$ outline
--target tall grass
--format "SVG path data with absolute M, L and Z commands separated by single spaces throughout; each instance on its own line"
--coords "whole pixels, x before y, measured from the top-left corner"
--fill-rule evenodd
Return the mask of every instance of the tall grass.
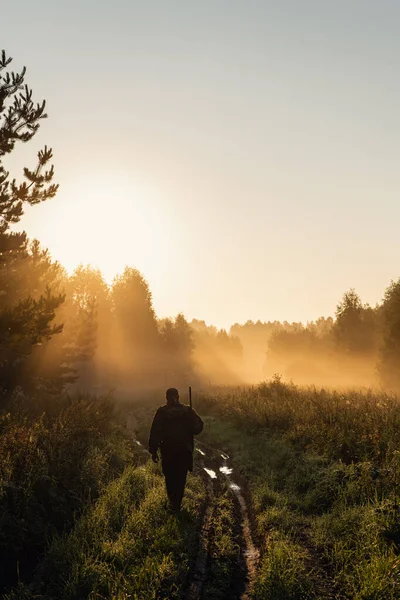
M 2 467 L 0 481 L 0 577 L 2 597 L 9 599 L 57 598 L 61 600 L 94 599 L 182 599 L 185 592 L 188 573 L 196 552 L 205 496 L 202 480 L 190 474 L 181 517 L 177 519 L 169 514 L 164 482 L 160 467 L 148 461 L 119 420 L 112 402 L 106 399 L 77 397 L 68 400 L 52 418 L 45 414 L 38 419 L 24 417 L 19 414 L 2 415 L 0 423 L 0 459 Z
M 284 384 L 276 378 L 258 386 L 234 389 L 224 388 L 202 395 L 198 400 L 197 409 L 209 415 L 204 436 L 232 455 L 236 469 L 248 483 L 254 518 L 254 525 L 263 553 L 258 577 L 254 590 L 254 598 L 262 600 L 286 598 L 295 600 L 341 598 L 356 600 L 395 600 L 400 597 L 400 537 L 399 484 L 400 404 L 397 397 L 371 390 L 329 391 L 312 387 L 304 388 Z
M 198 478 L 191 476 L 185 500 L 185 508 L 179 520 L 168 513 L 163 479 L 157 468 L 150 463 L 144 466 L 126 468 L 122 476 L 110 483 L 98 500 L 76 524 L 70 533 L 54 537 L 46 557 L 29 586 L 21 586 L 7 597 L 15 600 L 23 595 L 27 598 L 56 598 L 60 600 L 72 600 L 88 598 L 154 600 L 182 598 L 189 569 L 196 547 L 198 511 L 203 499 L 203 486 Z
M 361 460 L 374 460 L 380 464 L 400 446 L 400 402 L 397 396 L 373 389 L 337 391 L 313 387 L 300 387 L 293 384 L 285 384 L 278 377 L 257 386 L 233 388 L 218 388 L 211 394 L 203 394 L 200 398 L 200 404 L 204 410 L 215 413 L 236 423 L 247 430 L 266 429 L 281 433 L 300 448 L 312 449 L 327 457 L 349 463 Z
M 120 474 L 133 459 L 129 441 L 117 426 L 113 417 L 114 408 L 110 400 L 77 397 L 67 400 L 56 416 L 50 419 L 45 415 L 38 419 L 31 420 L 18 414 L 5 414 L 0 419 L 0 589 L 4 589 L 18 580 L 29 580 L 45 552 L 49 540 L 54 536 L 70 529 L 87 504 L 96 499 L 108 483 Z

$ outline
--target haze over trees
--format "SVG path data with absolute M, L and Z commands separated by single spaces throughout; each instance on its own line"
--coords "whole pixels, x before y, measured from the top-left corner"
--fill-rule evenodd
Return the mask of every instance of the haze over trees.
M 20 221 L 26 204 L 34 205 L 52 199 L 57 193 L 51 149 L 45 148 L 38 152 L 37 165 L 25 168 L 20 182 L 13 180 L 1 162 L 0 169 L 0 272 L 2 293 L 0 299 L 0 359 L 2 404 L 6 403 L 16 394 L 41 395 L 42 401 L 73 386 L 82 390 L 103 391 L 114 389 L 125 391 L 164 387 L 172 381 L 176 385 L 254 382 L 277 373 L 301 383 L 320 383 L 324 385 L 364 385 L 381 384 L 390 388 L 399 388 L 400 306 L 399 282 L 393 282 L 386 290 L 382 305 L 374 307 L 366 306 L 354 290 L 346 292 L 337 307 L 335 319 L 322 317 L 308 324 L 280 322 L 234 324 L 228 333 L 195 318 L 189 323 L 181 313 L 173 318 L 158 319 L 154 309 L 151 291 L 143 275 L 133 267 L 127 267 L 109 286 L 98 269 L 81 265 L 70 276 L 36 240 L 30 242 L 26 233 L 13 233 L 12 226 Z M 46 115 L 44 102 L 35 105 L 32 92 L 25 83 L 25 68 L 19 73 L 10 72 L 10 60 L 3 51 L 0 66 L 0 155 L 2 159 L 17 148 L 18 144 L 31 141 Z
M 188 322 L 182 314 L 172 318 L 159 319 L 155 312 L 150 288 L 142 273 L 129 266 L 108 285 L 98 269 L 81 265 L 70 276 L 36 240 L 30 241 L 25 233 L 15 233 L 12 228 L 23 216 L 25 206 L 51 200 L 57 192 L 52 163 L 52 150 L 46 147 L 38 152 L 37 165 L 24 168 L 20 182 L 12 178 L 3 165 L 3 159 L 20 145 L 31 141 L 46 115 L 44 102 L 35 105 L 32 92 L 25 83 L 25 68 L 19 74 L 10 70 L 11 60 L 3 51 L 0 64 L 0 212 L 0 272 L 2 293 L 0 299 L 0 341 L 1 399 L 5 404 L 16 394 L 41 395 L 42 399 L 69 389 L 71 385 L 82 390 L 125 390 L 163 387 L 172 381 L 177 385 L 254 382 L 276 373 L 300 383 L 320 383 L 324 385 L 378 384 L 391 388 L 399 388 L 400 306 L 399 282 L 392 282 L 386 291 L 381 305 L 373 307 L 364 304 L 354 289 L 347 291 L 337 306 L 335 318 L 321 317 L 312 323 L 251 322 L 233 325 L 228 332 L 196 319 Z

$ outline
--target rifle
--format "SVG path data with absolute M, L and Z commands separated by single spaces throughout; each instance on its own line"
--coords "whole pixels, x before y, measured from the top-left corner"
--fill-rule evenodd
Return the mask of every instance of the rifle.
M 192 407 L 192 389 L 190 385 L 189 387 L 189 403 L 191 409 Z

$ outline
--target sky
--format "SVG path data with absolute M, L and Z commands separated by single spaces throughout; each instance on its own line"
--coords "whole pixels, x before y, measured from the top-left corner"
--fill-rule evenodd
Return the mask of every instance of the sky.
M 34 166 L 36 153 L 44 144 L 53 147 L 58 197 L 26 211 L 20 226 L 34 237 L 71 271 L 79 262 L 100 267 L 108 281 L 126 265 L 137 267 L 149 282 L 156 312 L 161 317 L 182 313 L 224 327 L 250 319 L 304 321 L 334 314 L 336 304 L 347 289 L 355 288 L 365 302 L 375 305 L 392 279 L 400 278 L 400 167 L 400 3 L 396 0 L 169 0 L 68 0 L 20 0 L 1 7 L 0 44 L 12 57 L 15 71 L 27 65 L 27 80 L 37 101 L 46 98 L 49 117 L 31 142 L 15 150 L 4 163 L 17 178 L 24 165 Z

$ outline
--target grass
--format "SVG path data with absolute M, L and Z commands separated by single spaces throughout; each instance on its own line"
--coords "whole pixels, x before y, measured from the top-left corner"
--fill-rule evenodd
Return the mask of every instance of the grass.
M 10 415 L 3 417 L 0 433 L 0 456 L 3 466 L 0 483 L 0 544 L 3 593 L 5 599 L 33 598 L 66 600 L 91 599 L 182 599 L 185 591 L 189 569 L 197 551 L 198 537 L 205 497 L 203 481 L 196 475 L 189 476 L 182 512 L 178 519 L 168 512 L 164 482 L 160 467 L 149 461 L 121 425 L 110 402 L 86 398 L 71 399 L 53 420 L 43 418 L 32 422 Z
M 208 414 L 204 437 L 209 444 L 216 445 L 231 454 L 235 470 L 248 484 L 254 527 L 262 552 L 258 576 L 253 592 L 254 599 L 316 599 L 341 598 L 356 600 L 394 600 L 400 597 L 400 537 L 398 495 L 398 479 L 400 431 L 399 426 L 400 407 L 397 399 L 380 393 L 351 391 L 346 394 L 282 384 L 278 379 L 258 387 L 220 390 L 199 398 L 197 406 L 200 412 Z
M 400 596 L 400 527 L 399 488 L 400 466 L 400 407 L 396 397 L 370 391 L 337 392 L 285 385 L 278 379 L 255 387 L 219 390 L 196 398 L 196 408 L 205 418 L 204 442 L 231 455 L 235 481 L 243 484 L 253 527 L 253 535 L 262 553 L 252 593 L 253 600 L 397 600 Z M 200 471 L 190 475 L 180 518 L 169 515 L 161 467 L 150 462 L 119 421 L 110 401 L 82 397 L 69 400 L 54 416 L 31 420 L 19 415 L 2 415 L 0 422 L 0 570 L 3 597 L 7 600 L 28 599 L 92 600 L 96 599 L 183 600 L 198 548 L 199 532 L 207 499 Z M 209 547 L 208 577 L 201 598 L 213 600 L 239 597 L 243 581 L 240 527 L 240 518 L 235 498 L 220 480 L 214 482 L 213 513 Z M 145 445 L 154 405 L 134 407 L 138 439 Z
M 277 377 L 271 381 L 256 386 L 237 388 L 221 388 L 210 394 L 204 394 L 199 399 L 202 409 L 212 414 L 214 410 L 221 417 L 227 417 L 230 422 L 236 422 L 241 429 L 256 430 L 263 429 L 280 433 L 290 440 L 296 447 L 313 450 L 324 456 L 348 463 L 371 459 L 380 462 L 400 446 L 400 404 L 396 396 L 372 390 L 358 390 L 336 391 L 285 384 Z
M 0 486 L 0 592 L 20 580 L 29 580 L 46 551 L 49 539 L 70 529 L 88 504 L 98 498 L 105 486 L 122 472 L 126 465 L 133 462 L 129 441 L 113 419 L 113 406 L 109 401 L 78 397 L 67 401 L 56 417 L 50 419 L 44 415 L 39 419 L 30 420 L 18 414 L 7 414 L 0 418 L 0 461 L 1 465 Z
M 183 512 L 178 519 L 168 513 L 163 480 L 157 468 L 148 463 L 143 466 L 127 468 L 119 478 L 109 484 L 99 499 L 77 523 L 71 532 L 53 540 L 46 557 L 28 591 L 32 598 L 57 598 L 61 600 L 74 600 L 80 598 L 102 598 L 113 599 L 132 598 L 151 600 L 166 598 L 177 599 L 182 597 L 188 572 L 196 550 L 198 518 L 198 507 L 203 502 L 203 486 L 197 477 L 190 477 Z M 21 588 L 15 596 L 10 594 L 9 598 L 16 598 L 21 592 Z
M 312 598 L 316 597 L 312 593 L 312 580 L 309 576 L 306 566 L 306 554 L 305 550 L 291 540 L 278 535 L 271 535 L 269 541 L 269 550 L 262 559 L 257 580 L 253 592 L 253 597 L 258 600 L 294 600 L 300 598 Z
M 209 600 L 223 600 L 229 597 L 235 597 L 230 593 L 234 584 L 235 574 L 234 572 L 238 565 L 240 557 L 240 550 L 235 529 L 235 509 L 232 495 L 225 490 L 216 498 L 213 515 L 213 521 L 209 553 L 209 565 L 208 577 L 203 590 L 203 598 Z
M 227 598 L 238 599 L 243 583 L 243 568 L 240 547 L 242 533 L 238 514 L 240 510 L 234 495 L 229 491 L 226 484 L 219 480 L 213 480 L 213 495 L 211 499 L 212 505 L 212 522 L 208 552 L 207 578 L 203 588 L 201 598 L 205 600 L 223 600 Z M 134 411 L 136 418 L 136 436 L 145 447 L 149 430 L 156 405 L 154 399 L 149 402 L 135 406 Z M 196 471 L 196 464 L 202 459 L 196 452 L 195 459 L 195 471 L 200 478 L 201 468 Z M 208 467 L 219 470 L 216 465 L 212 463 Z

